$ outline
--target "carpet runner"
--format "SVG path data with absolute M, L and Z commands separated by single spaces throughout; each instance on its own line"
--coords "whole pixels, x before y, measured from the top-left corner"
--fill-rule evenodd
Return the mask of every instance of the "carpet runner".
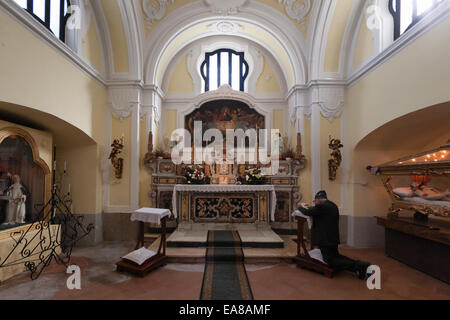
M 213 231 L 208 231 L 208 239 L 205 268 L 200 300 L 253 300 L 253 296 L 248 279 L 244 263 L 244 257 L 241 240 L 237 231 Z

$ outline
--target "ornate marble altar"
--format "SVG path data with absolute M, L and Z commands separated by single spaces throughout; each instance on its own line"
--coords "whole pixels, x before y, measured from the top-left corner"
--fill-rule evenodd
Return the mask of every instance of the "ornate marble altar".
M 274 210 L 268 209 L 266 221 L 275 227 L 290 228 L 294 229 L 296 225 L 294 220 L 291 216 L 291 212 L 295 210 L 295 204 L 302 199 L 302 195 L 299 190 L 298 181 L 298 175 L 300 170 L 304 168 L 304 164 L 298 160 L 291 159 L 289 160 L 280 160 L 279 169 L 278 173 L 271 176 L 267 176 L 267 184 L 274 187 L 276 199 L 273 203 Z M 169 209 L 173 212 L 178 209 L 173 203 L 174 188 L 183 182 L 182 171 L 182 166 L 174 164 L 171 159 L 166 159 L 158 158 L 146 160 L 146 166 L 153 169 L 151 191 L 149 194 L 155 207 Z M 239 174 L 252 166 L 246 165 L 230 165 L 229 172 L 230 180 L 230 187 L 235 187 L 234 182 L 236 177 L 235 174 Z M 260 200 L 255 200 L 255 194 L 251 192 L 236 191 L 234 196 L 260 205 Z M 194 201 L 205 201 L 197 193 L 192 200 L 186 195 L 179 195 L 180 202 L 185 201 L 188 203 Z M 228 200 L 223 204 L 233 207 L 236 200 L 232 200 L 231 194 L 227 194 Z M 213 177 L 211 180 L 213 184 L 205 186 L 211 188 L 216 187 L 218 182 Z M 198 216 L 192 222 L 199 222 L 209 218 Z M 249 223 L 253 218 L 256 223 L 256 216 L 253 215 L 248 218 Z M 182 214 L 178 214 L 178 223 L 183 220 Z M 217 195 L 209 194 L 207 195 L 217 197 Z M 227 221 L 232 220 L 228 216 Z M 270 214 L 274 217 L 269 219 Z M 211 203 L 208 197 L 208 203 Z M 270 203 L 267 204 L 269 209 Z M 270 202 L 270 198 L 266 199 Z
M 179 221 L 182 223 L 196 222 L 205 223 L 252 223 L 267 224 L 271 221 L 275 221 L 276 197 L 275 189 L 273 185 L 175 185 L 173 193 L 173 212 L 175 217 L 179 216 Z

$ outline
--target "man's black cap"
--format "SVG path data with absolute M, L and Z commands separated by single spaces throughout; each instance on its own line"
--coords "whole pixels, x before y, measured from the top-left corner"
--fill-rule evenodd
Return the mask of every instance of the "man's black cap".
M 328 199 L 327 196 L 327 195 L 326 191 L 322 190 L 320 191 L 315 195 L 315 199 Z

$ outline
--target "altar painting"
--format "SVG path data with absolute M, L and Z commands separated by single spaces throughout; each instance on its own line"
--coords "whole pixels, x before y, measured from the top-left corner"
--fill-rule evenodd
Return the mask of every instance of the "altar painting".
M 216 100 L 206 103 L 185 117 L 185 128 L 190 132 L 192 137 L 194 133 L 194 121 L 202 121 L 202 135 L 209 129 L 217 129 L 221 131 L 224 138 L 226 137 L 226 130 L 230 129 L 232 130 L 241 129 L 245 132 L 249 129 L 265 129 L 265 117 L 260 114 L 243 102 L 232 100 Z

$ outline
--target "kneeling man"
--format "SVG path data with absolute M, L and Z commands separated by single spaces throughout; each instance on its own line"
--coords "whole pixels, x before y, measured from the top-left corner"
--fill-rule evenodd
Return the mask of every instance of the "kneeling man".
M 324 261 L 335 270 L 346 270 L 357 273 L 360 279 L 365 279 L 370 263 L 354 260 L 339 254 L 338 247 L 340 243 L 339 228 L 339 210 L 335 203 L 327 199 L 327 195 L 325 191 L 319 191 L 316 195 L 314 200 L 315 206 L 307 209 L 301 206 L 297 209 L 305 215 L 313 217 L 312 236 L 312 244 L 320 248 Z

